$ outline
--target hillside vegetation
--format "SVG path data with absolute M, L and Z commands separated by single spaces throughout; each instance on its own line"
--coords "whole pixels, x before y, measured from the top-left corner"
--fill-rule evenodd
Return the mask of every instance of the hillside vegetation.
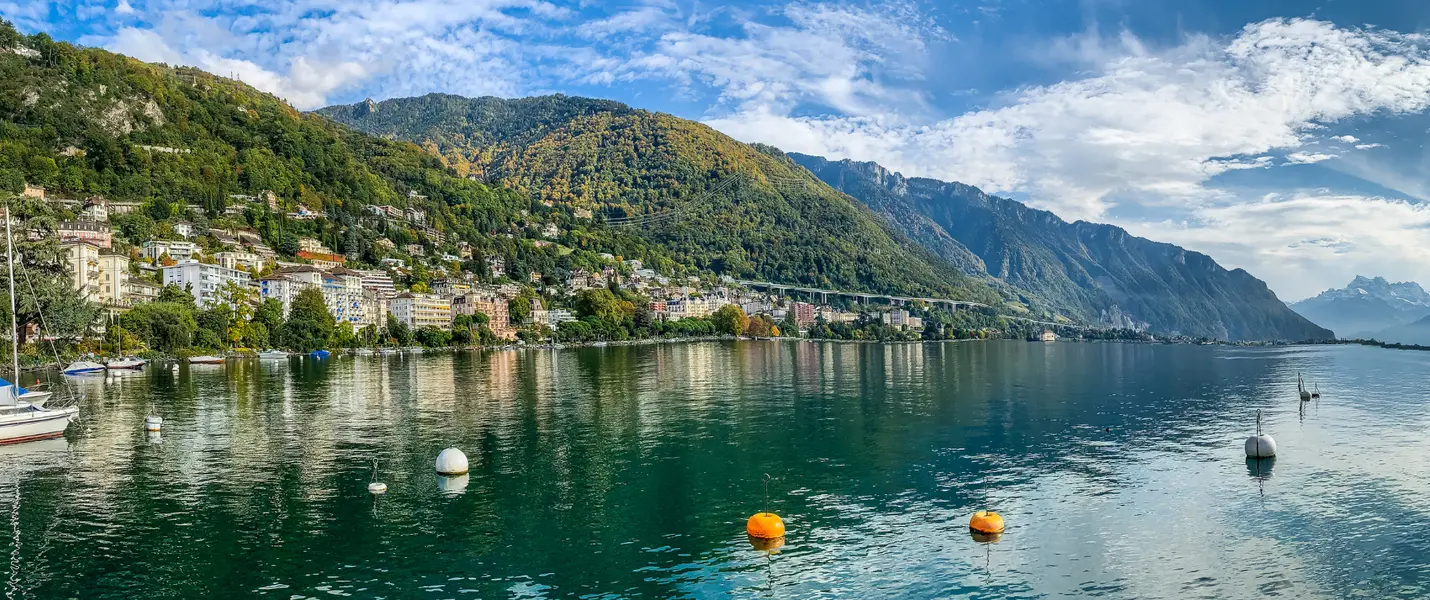
M 828 187 L 775 149 L 741 143 L 704 125 L 668 115 L 632 109 L 614 102 L 557 96 L 511 100 L 434 95 L 330 107 L 318 113 L 375 135 L 410 140 L 438 153 L 454 171 L 509 188 L 549 204 L 593 211 L 594 218 L 629 224 L 625 229 L 663 248 L 682 263 L 736 277 L 832 288 L 973 299 L 996 304 L 1001 298 L 990 289 L 887 225 L 864 205 Z

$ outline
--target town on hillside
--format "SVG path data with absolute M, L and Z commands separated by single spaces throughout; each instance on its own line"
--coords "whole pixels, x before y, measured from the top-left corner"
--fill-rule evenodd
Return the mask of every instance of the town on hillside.
M 143 203 L 59 197 L 27 184 L 22 195 L 42 201 L 57 214 L 56 230 L 76 290 L 103 309 L 84 334 L 158 353 L 273 347 L 298 349 L 421 344 L 427 346 L 560 342 L 564 343 L 710 335 L 765 337 L 803 335 L 816 338 L 898 340 L 1010 337 L 1050 339 L 1049 325 L 1000 318 L 991 308 L 964 308 L 850 294 L 793 291 L 771 285 L 761 292 L 725 276 L 660 273 L 637 260 L 595 252 L 595 266 L 556 273 L 513 273 L 501 255 L 479 256 L 466 240 L 451 240 L 427 222 L 423 209 L 382 205 L 365 207 L 368 219 L 348 226 L 402 234 L 380 236 L 373 245 L 380 258 L 368 263 L 335 250 L 316 237 L 267 235 L 252 226 L 254 212 L 280 215 L 290 223 L 315 222 L 306 231 L 324 231 L 325 215 L 265 192 L 257 196 L 233 195 L 222 213 L 209 215 L 200 205 L 173 205 L 158 199 Z M 155 321 L 172 317 L 156 307 L 170 304 L 179 293 L 194 315 L 191 340 L 156 326 Z M 325 316 L 297 318 L 294 313 L 305 291 L 320 297 Z M 535 245 L 557 244 L 564 233 L 552 223 L 536 232 Z M 1059 327 L 1063 335 L 1084 335 L 1088 332 Z M 318 332 L 298 331 L 299 322 Z

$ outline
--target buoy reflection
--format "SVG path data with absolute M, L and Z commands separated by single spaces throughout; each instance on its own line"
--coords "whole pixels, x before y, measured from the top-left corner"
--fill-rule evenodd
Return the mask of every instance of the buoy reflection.
M 751 535 L 747 535 L 747 539 L 753 550 L 770 553 L 775 553 L 785 545 L 785 538 L 781 537 L 775 538 L 762 538 Z
M 1271 478 L 1276 459 L 1275 457 L 1268 457 L 1266 458 L 1247 458 L 1246 463 L 1248 475 L 1255 479 L 1264 480 Z
M 999 542 L 1004 535 L 1001 533 L 987 533 L 971 530 L 970 531 L 971 540 L 981 544 L 991 544 Z
M 456 476 L 437 475 L 437 486 L 438 490 L 441 495 L 450 497 L 464 494 L 469 482 L 469 475 L 464 474 Z

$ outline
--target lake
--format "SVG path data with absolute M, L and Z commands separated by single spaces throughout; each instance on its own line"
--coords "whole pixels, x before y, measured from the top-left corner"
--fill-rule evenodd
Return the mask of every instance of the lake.
M 160 367 L 107 384 L 103 378 L 70 379 L 85 395 L 82 426 L 65 439 L 0 449 L 0 509 L 9 521 L 7 598 L 670 598 L 1047 598 L 1097 596 L 1112 598 L 1409 598 L 1430 596 L 1430 454 L 1426 450 L 1428 353 L 1350 346 L 1249 348 L 1099 343 L 981 342 L 895 345 L 740 341 L 597 348 L 230 362 L 225 366 Z M 768 504 L 788 525 L 787 544 L 773 553 L 753 550 L 743 530 L 746 517 L 764 508 L 764 474 L 770 474 Z M 1280 450 L 1274 467 L 1248 465 L 1242 447 L 1260 408 Z M 1009 529 L 995 544 L 978 543 L 968 532 L 969 514 L 984 507 L 1003 513 Z M 467 481 L 439 480 L 432 470 L 437 452 L 452 445 L 466 452 L 472 467 Z M 1302 405 L 1296 397 L 1297 373 L 1319 386 L 1323 398 Z M 374 462 L 390 492 L 375 499 L 366 490 Z M 160 436 L 146 436 L 142 420 L 152 410 L 166 419 Z

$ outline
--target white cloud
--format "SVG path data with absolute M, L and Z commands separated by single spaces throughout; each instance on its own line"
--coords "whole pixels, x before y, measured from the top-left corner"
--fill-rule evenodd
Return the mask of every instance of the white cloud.
M 1356 144 L 1354 147 L 1358 150 L 1363 150 L 1375 148 L 1384 147 L 1384 144 L 1376 143 L 1366 143 L 1364 144 Z
M 517 36 L 541 34 L 549 25 L 572 17 L 569 10 L 541 0 L 364 0 L 334 4 L 325 0 L 305 0 L 254 7 L 173 0 L 152 0 L 141 7 L 146 27 L 123 27 L 106 36 L 80 40 L 148 60 L 195 66 L 225 76 L 232 74 L 262 90 L 279 95 L 302 110 L 325 106 L 336 93 L 362 88 L 377 96 L 417 95 L 436 90 L 469 95 L 520 93 L 524 62 Z M 140 13 L 125 0 L 114 11 Z
M 1292 152 L 1286 156 L 1288 164 L 1310 164 L 1332 159 L 1335 155 L 1313 152 Z
M 783 148 L 879 162 L 908 174 L 963 181 L 996 192 L 1025 192 L 1037 204 L 1072 218 L 1100 219 L 1112 205 L 1110 198 L 1132 196 L 1153 204 L 1198 204 L 1216 201 L 1223 193 L 1206 187 L 1206 181 L 1228 170 L 1259 165 L 1263 154 L 1277 150 L 1294 152 L 1312 141 L 1319 126 L 1351 116 L 1422 111 L 1430 100 L 1430 61 L 1413 37 L 1382 30 L 1344 29 L 1320 21 L 1278 19 L 1252 24 L 1226 43 L 1195 36 L 1179 46 L 1154 53 L 1124 40 L 1122 46 L 1138 49 L 1108 62 L 1087 78 L 1018 90 L 1003 105 L 924 125 L 900 125 L 897 118 L 861 115 L 797 116 L 773 103 L 708 120 L 713 125 L 742 139 L 775 143 Z M 1302 159 L 1321 158 L 1319 154 L 1305 153 Z
M 930 39 L 947 39 L 947 33 L 917 15 L 917 11 L 908 4 L 893 2 L 868 9 L 839 5 L 793 3 L 777 11 L 789 24 L 776 26 L 747 20 L 740 36 L 715 36 L 683 29 L 666 32 L 650 48 L 621 63 L 615 72 L 602 75 L 610 80 L 669 79 L 684 87 L 707 86 L 716 89 L 719 102 L 728 109 L 751 113 L 787 114 L 802 105 L 817 105 L 845 116 L 882 115 L 897 107 L 918 109 L 926 100 L 920 92 L 895 91 L 886 80 L 918 80 L 925 47 Z
M 1299 193 L 1295 194 L 1274 194 L 1237 204 L 1199 209 L 1187 220 L 1128 224 L 1129 230 L 1138 235 L 1200 249 L 1226 264 L 1243 267 L 1268 283 L 1284 301 L 1308 297 L 1331 285 L 1342 285 L 1358 274 L 1377 274 L 1396 280 L 1430 281 L 1430 205 L 1384 198 L 1349 195 Z
M 1350 135 L 1342 135 L 1340 136 L 1336 136 L 1331 138 L 1332 140 L 1345 143 L 1354 144 L 1359 140 L 1355 137 Z
M 223 57 L 201 49 L 184 53 L 171 48 L 158 33 L 152 30 L 127 27 L 119 30 L 110 40 L 110 49 L 145 61 L 179 65 L 191 65 L 221 76 L 232 76 L 257 88 L 284 98 L 299 108 L 322 106 L 327 94 L 347 82 L 362 78 L 365 74 L 364 66 L 352 61 L 329 64 L 314 64 L 301 55 L 293 59 L 286 76 L 268 70 L 250 61 Z

